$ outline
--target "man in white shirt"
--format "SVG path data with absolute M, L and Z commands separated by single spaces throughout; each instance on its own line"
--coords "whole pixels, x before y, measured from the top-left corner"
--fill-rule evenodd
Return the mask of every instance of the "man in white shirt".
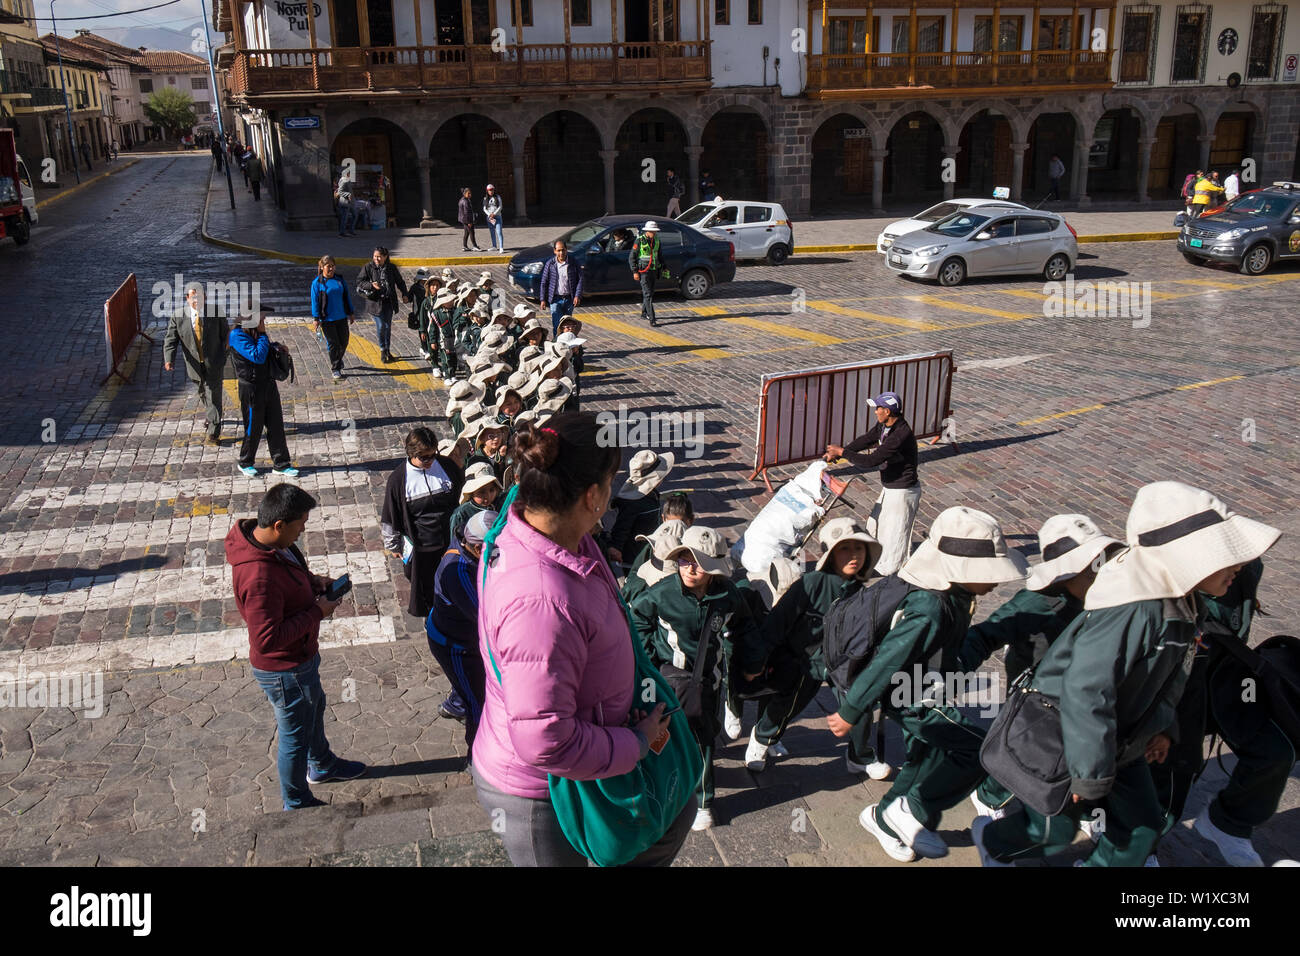
M 339 237 L 355 236 L 355 211 L 353 203 L 353 192 L 354 184 L 345 170 L 339 180 L 335 192 L 339 222 Z
M 205 308 L 200 287 L 196 284 L 186 288 L 186 304 L 170 317 L 164 339 L 164 366 L 167 371 L 173 371 L 176 352 L 179 345 L 187 377 L 196 385 L 199 397 L 205 408 L 205 429 L 208 443 L 218 445 L 222 420 L 223 379 L 229 327 L 219 308 Z
M 1224 184 L 1225 196 L 1225 200 L 1229 202 L 1236 198 L 1239 194 L 1240 190 L 1240 184 L 1236 169 L 1233 169 L 1228 176 Z

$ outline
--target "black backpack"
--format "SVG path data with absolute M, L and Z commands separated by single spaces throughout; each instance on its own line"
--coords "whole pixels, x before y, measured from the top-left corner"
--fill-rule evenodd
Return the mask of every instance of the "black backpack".
M 279 343 L 271 343 L 268 360 L 273 377 L 277 381 L 288 381 L 293 384 L 295 378 L 295 372 L 293 359 L 288 349 Z
M 898 608 L 906 597 L 918 587 L 894 575 L 890 575 L 833 603 L 825 615 L 823 623 L 823 654 L 831 685 L 845 694 L 874 652 L 880 640 L 888 631 Z

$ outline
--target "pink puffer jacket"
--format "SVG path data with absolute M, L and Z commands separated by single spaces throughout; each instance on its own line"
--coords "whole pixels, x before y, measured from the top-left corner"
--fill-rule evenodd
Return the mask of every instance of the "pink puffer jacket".
M 590 535 L 583 539 L 581 554 L 573 554 L 530 527 L 514 509 L 496 543 L 479 603 L 479 639 L 486 675 L 485 702 L 471 757 L 476 777 L 502 792 L 530 798 L 548 798 L 548 773 L 573 779 L 599 779 L 630 772 L 639 760 L 639 739 L 626 725 L 635 694 L 635 660 L 625 616 L 618 600 L 615 580 Z M 498 681 L 492 659 L 502 675 Z

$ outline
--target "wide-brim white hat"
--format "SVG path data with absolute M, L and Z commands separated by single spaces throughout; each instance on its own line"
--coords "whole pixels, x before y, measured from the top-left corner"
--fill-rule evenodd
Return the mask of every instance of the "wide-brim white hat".
M 521 400 L 525 400 L 534 394 L 541 381 L 540 377 L 532 376 L 521 370 L 513 373 L 507 379 L 506 388 L 519 396 Z
M 1081 514 L 1062 514 L 1048 518 L 1037 534 L 1042 562 L 1032 566 L 1026 584 L 1027 590 L 1040 591 L 1058 582 L 1073 578 L 1088 568 L 1111 546 L 1122 545 L 1119 541 L 1103 534 L 1089 517 Z
M 552 354 L 546 357 L 539 365 L 537 373 L 540 378 L 544 379 L 553 372 L 564 368 L 565 361 L 564 357 Z
M 814 569 L 818 571 L 825 570 L 832 552 L 839 544 L 850 541 L 859 541 L 866 545 L 867 557 L 856 576 L 864 580 L 868 578 L 883 550 L 883 545 L 876 539 L 858 526 L 854 519 L 847 517 L 839 517 L 826 522 L 819 531 L 819 540 L 825 549 Z
M 485 389 L 463 379 L 452 386 L 445 413 L 448 419 L 469 405 L 476 403 L 480 403 L 485 395 Z
M 676 462 L 673 453 L 658 454 L 649 450 L 637 451 L 629 463 L 629 477 L 620 488 L 616 497 L 622 499 L 642 497 L 654 490 L 662 483 Z
M 436 309 L 445 307 L 453 304 L 457 301 L 457 297 L 454 291 L 443 289 L 438 292 L 434 300 L 434 308 Z
M 538 399 L 536 408 L 540 412 L 558 412 L 569 399 L 573 390 L 562 380 L 545 380 L 540 383 L 537 393 Z
M 1184 597 L 1209 576 L 1228 567 L 1248 563 L 1263 555 L 1280 538 L 1280 530 L 1232 512 L 1213 494 L 1179 482 L 1167 481 L 1145 485 L 1136 495 L 1125 526 L 1128 549 L 1103 565 L 1085 598 L 1085 610 L 1101 609 L 1144 600 Z
M 652 586 L 676 574 L 676 567 L 668 561 L 652 556 L 637 568 L 635 575 L 645 582 L 647 586 Z
M 528 319 L 522 327 L 519 337 L 521 341 L 527 338 L 531 333 L 539 331 L 543 333 L 543 341 L 549 335 L 549 331 L 535 316 Z M 520 318 L 517 314 L 514 318 Z
M 660 228 L 657 222 L 652 220 L 645 223 L 642 228 L 642 232 L 659 232 Z
M 649 535 L 635 535 L 635 540 L 650 544 L 652 555 L 661 561 L 666 560 L 670 552 L 680 545 L 683 536 L 687 530 L 687 526 L 683 521 L 676 519 L 670 519 L 663 522 Z
M 536 317 L 536 311 L 523 303 L 517 303 L 514 308 L 512 314 L 515 319 L 527 321 Z
M 1020 552 L 1007 546 L 999 524 L 991 515 L 974 509 L 959 506 L 947 509 L 937 517 L 931 528 L 929 536 L 911 556 L 899 571 L 899 576 L 921 588 L 942 591 L 957 583 L 982 584 L 999 584 L 1022 580 L 1027 575 L 1027 561 Z
M 488 380 L 509 371 L 509 367 L 504 363 L 498 362 L 494 362 L 483 368 L 478 372 L 471 375 L 469 381 L 474 384 L 480 387 L 485 387 Z
M 587 339 L 578 336 L 571 332 L 565 332 L 561 333 L 556 339 L 556 344 L 568 346 L 571 349 L 578 348 L 586 344 Z
M 460 503 L 468 502 L 473 494 L 491 486 L 496 485 L 500 490 L 500 483 L 493 472 L 476 474 L 472 477 L 467 477 L 461 491 Z
M 681 544 L 675 548 L 666 556 L 666 560 L 674 561 L 685 554 L 690 554 L 702 570 L 709 574 L 719 574 L 730 575 L 733 567 L 725 540 L 719 532 L 706 526 L 694 525 L 683 534 Z

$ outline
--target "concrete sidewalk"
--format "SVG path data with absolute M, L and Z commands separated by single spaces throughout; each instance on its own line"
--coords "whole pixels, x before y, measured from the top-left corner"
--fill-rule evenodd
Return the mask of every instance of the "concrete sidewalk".
M 261 202 L 255 202 L 239 176 L 235 181 L 235 209 L 231 210 L 225 176 L 217 176 L 209 158 L 210 180 L 202 233 L 204 241 L 230 249 L 266 257 L 314 265 L 321 255 L 332 254 L 340 265 L 364 266 L 374 245 L 386 246 L 394 263 L 404 267 L 507 263 L 515 251 L 552 241 L 577 222 L 512 226 L 507 218 L 504 229 L 506 255 L 464 253 L 457 247 L 463 234 L 459 226 L 442 225 L 429 229 L 404 228 L 367 230 L 352 238 L 341 238 L 332 230 L 305 232 L 284 230 L 270 190 L 264 187 Z M 1064 214 L 1083 242 L 1128 241 L 1175 238 L 1171 220 L 1182 208 L 1178 200 L 1140 206 L 1133 204 L 1107 211 L 1088 209 L 1081 211 L 1067 204 L 1050 203 L 1050 211 Z M 885 217 L 830 217 L 795 221 L 796 257 L 801 254 L 874 251 L 877 234 L 889 223 L 919 211 L 925 203 L 891 211 Z M 481 243 L 488 242 L 486 227 L 477 231 Z

